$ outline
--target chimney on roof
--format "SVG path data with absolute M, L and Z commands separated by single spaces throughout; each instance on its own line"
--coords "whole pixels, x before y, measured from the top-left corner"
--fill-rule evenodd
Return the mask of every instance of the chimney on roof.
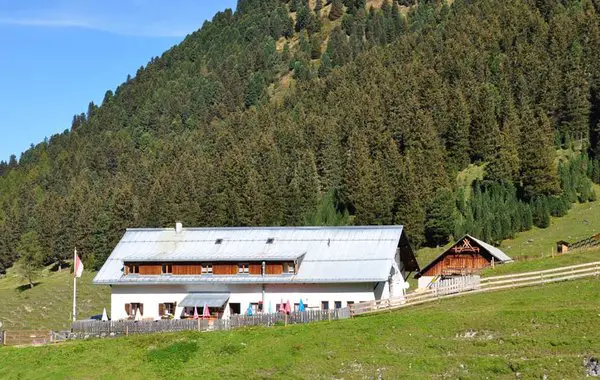
M 183 228 L 182 222 L 179 222 L 179 221 L 175 223 L 175 230 L 177 234 L 181 233 Z

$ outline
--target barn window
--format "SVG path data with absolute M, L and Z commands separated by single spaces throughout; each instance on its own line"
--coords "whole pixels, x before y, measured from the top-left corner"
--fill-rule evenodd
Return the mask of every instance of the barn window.
M 163 264 L 162 267 L 162 274 L 172 274 L 172 264 Z
M 202 265 L 201 273 L 204 274 L 211 274 L 213 273 L 213 269 L 212 264 L 206 264 Z
M 274 238 L 268 238 L 266 242 L 266 244 L 273 244 L 274 242 Z
M 322 301 L 321 304 L 321 309 L 324 310 L 329 310 L 329 302 L 327 301 Z
M 241 274 L 248 274 L 249 272 L 249 264 L 245 263 L 241 263 L 243 264 L 238 264 L 238 273 Z
M 335 309 L 341 309 L 342 305 L 342 302 L 340 301 L 334 301 L 334 305 Z
M 128 267 L 128 273 L 131 274 L 139 274 L 139 265 L 137 264 L 129 264 Z
M 215 240 L 215 244 L 222 244 L 223 240 L 224 239 L 220 238 Z

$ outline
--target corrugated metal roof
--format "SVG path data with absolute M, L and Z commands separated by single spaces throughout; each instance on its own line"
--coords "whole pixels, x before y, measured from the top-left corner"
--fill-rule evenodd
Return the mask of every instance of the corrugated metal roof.
M 255 227 L 219 228 L 185 228 L 178 234 L 174 228 L 162 229 L 128 229 L 94 280 L 96 284 L 144 283 L 235 282 L 334 282 L 383 281 L 387 279 L 403 230 L 403 226 L 353 226 L 349 227 Z M 125 261 L 251 261 L 296 259 L 304 254 L 297 276 L 265 276 L 214 276 L 123 276 L 122 268 Z
M 496 263 L 508 263 L 513 261 L 509 256 L 499 249 L 472 236 L 467 234 L 459 240 L 448 249 L 443 252 L 423 268 L 415 276 L 415 278 L 418 278 L 429 269 L 442 258 L 454 247 L 462 242 L 466 238 L 470 239 L 479 245 L 488 252 L 494 257 Z
M 488 250 L 488 252 L 494 256 L 497 261 L 498 262 L 505 263 L 514 261 L 509 256 L 499 249 L 485 242 L 473 237 L 469 235 L 465 235 L 475 241 L 487 250 Z
M 222 307 L 226 303 L 230 296 L 230 293 L 191 293 L 186 295 L 179 305 L 185 307 L 202 307 L 206 304 L 208 307 Z

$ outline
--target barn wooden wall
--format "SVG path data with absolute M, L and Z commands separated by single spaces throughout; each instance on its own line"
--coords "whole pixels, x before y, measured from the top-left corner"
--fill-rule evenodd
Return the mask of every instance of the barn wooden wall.
M 457 254 L 453 253 L 449 253 L 444 256 L 434 265 L 421 275 L 426 276 L 432 276 L 458 274 L 469 274 L 491 265 L 490 261 L 479 253 L 461 253 Z

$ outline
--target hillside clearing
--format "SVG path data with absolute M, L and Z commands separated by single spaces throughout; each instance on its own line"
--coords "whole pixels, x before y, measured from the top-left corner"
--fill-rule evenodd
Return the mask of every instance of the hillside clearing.
M 13 270 L 9 270 L 5 278 L 0 279 L 0 298 L 4 302 L 0 309 L 0 320 L 4 324 L 3 328 L 8 330 L 41 329 L 70 329 L 70 320 L 72 311 L 73 283 L 72 275 L 68 268 L 60 272 L 52 272 L 46 269 L 37 281 L 37 285 L 32 289 L 22 283 L 15 274 Z M 110 307 L 110 292 L 108 287 L 91 285 L 96 272 L 84 271 L 83 277 L 78 280 L 78 315 L 80 319 L 88 318 L 92 315 L 101 314 L 103 307 Z
M 429 378 L 433 377 L 456 378 L 500 378 L 531 377 L 571 378 L 585 375 L 582 363 L 584 357 L 597 355 L 600 350 L 600 330 L 594 327 L 600 311 L 597 294 L 600 289 L 600 280 L 593 279 L 445 300 L 411 309 L 342 321 L 297 326 L 247 329 L 229 332 L 168 334 L 66 343 L 52 346 L 0 349 L 0 358 L 8 378 L 120 377 L 132 379 L 148 377 L 155 378 L 196 376 L 238 378 L 364 378 L 381 377 Z

